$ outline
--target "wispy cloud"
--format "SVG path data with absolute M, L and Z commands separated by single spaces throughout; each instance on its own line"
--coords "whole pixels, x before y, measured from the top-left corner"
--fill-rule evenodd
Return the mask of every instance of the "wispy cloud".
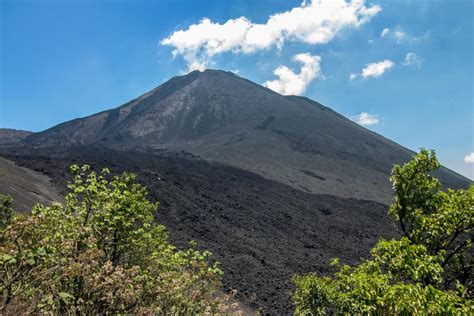
M 409 36 L 403 31 L 399 29 L 397 30 L 392 30 L 388 28 L 384 28 L 382 31 L 380 36 L 383 37 L 391 37 L 395 39 L 399 43 L 404 40 L 409 38 Z
M 386 71 L 394 66 L 394 62 L 390 60 L 387 59 L 382 61 L 367 64 L 365 68 L 363 68 L 361 72 L 361 76 L 365 79 L 371 77 L 379 77 L 386 72 Z
M 413 65 L 419 68 L 420 68 L 422 63 L 423 63 L 423 58 L 419 57 L 416 53 L 410 52 L 409 51 L 406 56 L 402 63 L 405 66 Z
M 357 115 L 349 117 L 349 118 L 360 125 L 366 126 L 375 125 L 379 123 L 379 118 L 377 114 L 370 114 L 366 112 L 362 112 L 358 115 Z
M 470 153 L 464 157 L 464 161 L 465 163 L 469 163 L 473 164 L 474 162 L 474 152 L 472 152 Z
M 187 63 L 189 70 L 204 69 L 213 56 L 226 52 L 249 54 L 274 47 L 281 49 L 286 41 L 302 42 L 309 44 L 326 44 L 344 29 L 359 26 L 367 22 L 382 10 L 379 5 L 365 6 L 365 0 L 355 0 L 348 2 L 344 0 L 313 0 L 304 2 L 299 6 L 288 11 L 271 15 L 266 22 L 262 24 L 254 23 L 245 17 L 229 20 L 221 24 L 206 18 L 184 30 L 179 30 L 162 40 L 160 44 L 174 47 L 173 56 L 181 55 Z
M 382 31 L 380 35 L 381 37 L 394 39 L 399 44 L 406 41 L 411 42 L 418 41 L 426 38 L 431 34 L 428 30 L 425 34 L 418 36 L 414 36 L 409 34 L 405 31 L 399 26 L 398 25 L 395 29 L 385 28 Z
M 321 76 L 321 69 L 320 64 L 321 60 L 320 56 L 314 56 L 307 53 L 302 54 L 298 54 L 293 57 L 293 60 L 302 64 L 299 74 L 297 73 L 287 67 L 282 65 L 275 69 L 273 73 L 279 78 L 277 79 L 265 82 L 263 85 L 281 94 L 288 95 L 300 95 L 305 91 L 310 82 L 316 78 Z

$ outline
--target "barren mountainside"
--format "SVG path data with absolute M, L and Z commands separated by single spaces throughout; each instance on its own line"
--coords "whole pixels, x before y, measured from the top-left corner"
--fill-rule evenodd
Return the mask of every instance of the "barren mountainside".
M 6 128 L 0 128 L 0 145 L 2 144 L 15 143 L 20 141 L 24 139 L 29 135 L 33 133 L 32 132 L 21 130 L 12 129 Z
M 36 146 L 67 146 L 100 145 L 121 150 L 135 149 L 151 151 L 156 149 L 181 150 L 189 152 L 208 160 L 220 162 L 254 172 L 306 192 L 328 194 L 374 200 L 386 203 L 390 202 L 390 186 L 387 178 L 393 164 L 407 161 L 411 155 L 411 151 L 373 132 L 358 125 L 327 107 L 303 97 L 281 95 L 229 72 L 213 70 L 207 70 L 203 72 L 195 71 L 183 76 L 175 77 L 153 90 L 117 108 L 61 124 L 40 133 L 33 134 L 26 138 L 27 143 Z M 448 187 L 462 187 L 468 183 L 467 179 L 444 168 L 438 175 Z

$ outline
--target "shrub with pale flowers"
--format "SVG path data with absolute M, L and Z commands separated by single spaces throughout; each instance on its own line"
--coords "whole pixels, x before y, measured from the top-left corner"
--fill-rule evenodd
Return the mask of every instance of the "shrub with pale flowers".
M 36 205 L 28 215 L 12 216 L 10 198 L 3 197 L 0 201 L 1 220 L 0 231 L 0 314 L 29 313 L 78 313 L 83 314 L 114 313 L 203 314 L 229 311 L 232 306 L 227 305 L 219 291 L 222 272 L 216 263 L 209 264 L 210 252 L 197 251 L 193 242 L 188 250 L 179 250 L 170 244 L 164 227 L 156 224 L 153 215 L 158 205 L 148 201 L 146 189 L 135 182 L 135 175 L 128 173 L 112 177 L 106 168 L 99 175 L 86 165 L 80 167 L 74 164 L 71 168 L 72 174 L 64 204 L 55 203 L 51 206 Z

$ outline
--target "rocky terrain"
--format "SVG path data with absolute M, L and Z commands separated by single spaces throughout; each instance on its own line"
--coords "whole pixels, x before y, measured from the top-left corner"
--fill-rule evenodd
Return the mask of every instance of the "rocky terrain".
M 188 153 L 161 153 L 149 154 L 113 151 L 105 148 L 74 148 L 44 155 L 31 149 L 29 154 L 2 155 L 22 166 L 47 175 L 52 178 L 58 190 L 65 190 L 68 166 L 73 163 L 87 163 L 98 170 L 107 165 L 113 172 L 132 171 L 138 174 L 138 181 L 147 186 L 151 200 L 161 202 L 156 217 L 158 222 L 167 226 L 172 241 L 180 246 L 186 246 L 189 240 L 196 240 L 200 249 L 210 249 L 223 268 L 225 290 L 236 289 L 238 299 L 253 308 L 274 315 L 285 315 L 291 312 L 290 292 L 292 288 L 291 278 L 297 273 L 315 271 L 321 273 L 330 273 L 329 260 L 334 257 L 340 257 L 343 262 L 354 263 L 366 256 L 379 237 L 389 238 L 397 233 L 387 215 L 387 206 L 376 202 L 327 195 L 307 193 L 238 168 L 205 161 Z
M 0 194 L 8 195 L 12 196 L 14 200 L 13 205 L 14 209 L 19 212 L 27 212 L 37 203 L 49 204 L 53 201 L 62 201 L 62 198 L 55 186 L 51 183 L 51 179 L 44 174 L 25 168 L 18 166 L 11 161 L 0 157 Z

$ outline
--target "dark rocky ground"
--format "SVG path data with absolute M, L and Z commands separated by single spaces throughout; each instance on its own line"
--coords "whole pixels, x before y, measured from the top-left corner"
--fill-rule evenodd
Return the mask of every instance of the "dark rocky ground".
M 370 249 L 380 237 L 390 238 L 395 235 L 395 229 L 387 215 L 387 206 L 377 202 L 306 193 L 240 169 L 206 161 L 187 153 L 174 154 L 165 151 L 152 155 L 141 153 L 113 151 L 109 149 L 84 147 L 80 149 L 63 149 L 36 151 L 32 149 L 16 151 L 4 151 L 2 155 L 20 165 L 40 172 L 52 178 L 54 184 L 64 191 L 68 167 L 72 163 L 87 163 L 97 169 L 107 166 L 114 172 L 132 171 L 138 174 L 138 181 L 148 187 L 150 200 L 161 202 L 156 217 L 158 222 L 167 226 L 172 242 L 184 247 L 190 239 L 196 240 L 200 248 L 210 250 L 221 264 L 225 274 L 223 281 L 226 289 L 237 289 L 237 298 L 254 308 L 262 308 L 265 313 L 279 315 L 291 313 L 292 307 L 290 296 L 292 285 L 291 279 L 294 274 L 307 272 L 330 273 L 329 260 L 334 257 L 340 257 L 345 263 L 356 263 L 360 258 L 368 255 Z

